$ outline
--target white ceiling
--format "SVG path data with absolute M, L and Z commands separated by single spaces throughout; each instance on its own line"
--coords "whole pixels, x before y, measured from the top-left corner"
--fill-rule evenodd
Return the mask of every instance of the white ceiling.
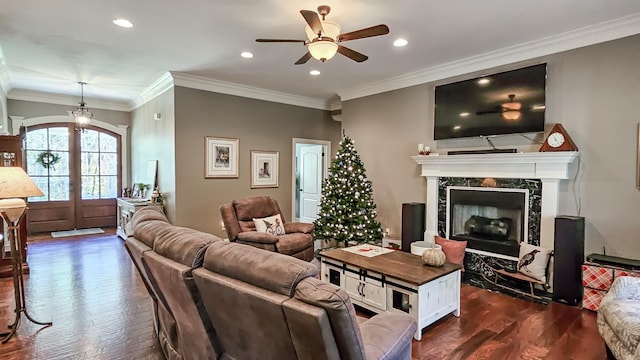
M 52 1 L 30 0 L 0 0 L 0 83 L 11 98 L 23 98 L 40 93 L 78 99 L 80 90 L 77 81 L 86 81 L 85 96 L 89 107 L 100 107 L 99 102 L 120 104 L 131 109 L 140 102 L 142 93 L 169 71 L 314 99 L 331 100 L 338 94 L 345 99 L 504 64 L 621 37 L 640 33 L 640 0 L 539 0 L 535 1 L 477 0 L 422 1 L 418 0 L 289 1 L 281 0 L 135 0 L 62 0 Z M 255 43 L 256 38 L 305 39 L 304 22 L 299 9 L 315 10 L 321 3 L 333 7 L 327 19 L 341 23 L 343 33 L 382 23 L 390 27 L 390 35 L 344 42 L 344 45 L 369 56 L 369 61 L 358 63 L 339 55 L 323 64 L 313 58 L 304 65 L 293 65 L 307 50 L 299 43 Z M 132 29 L 119 28 L 112 24 L 112 19 L 123 16 L 135 23 Z M 402 49 L 391 45 L 399 37 L 406 38 L 410 43 Z M 256 55 L 253 59 L 240 58 L 241 51 L 251 51 Z M 323 73 L 316 78 L 309 75 L 311 69 L 318 69 Z

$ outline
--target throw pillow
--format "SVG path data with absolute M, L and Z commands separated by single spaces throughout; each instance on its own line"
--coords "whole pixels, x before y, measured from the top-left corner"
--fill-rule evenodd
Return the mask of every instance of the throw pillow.
M 465 250 L 467 245 L 467 241 L 460 241 L 447 239 L 436 235 L 435 237 L 435 243 L 441 246 L 444 253 L 446 257 L 446 261 L 451 263 L 458 264 L 463 266 L 462 271 L 464 271 L 464 260 Z
M 552 250 L 522 242 L 520 246 L 518 266 L 518 271 L 528 276 L 546 283 L 546 270 L 549 259 Z
M 260 232 L 269 233 L 275 235 L 284 235 L 285 233 L 284 225 L 279 214 L 273 216 L 262 218 L 253 218 L 254 223 L 256 227 L 256 231 Z

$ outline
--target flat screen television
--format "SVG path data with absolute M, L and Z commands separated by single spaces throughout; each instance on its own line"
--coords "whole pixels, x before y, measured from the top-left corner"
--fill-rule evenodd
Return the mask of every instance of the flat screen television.
M 511 134 L 539 132 L 544 132 L 545 103 L 546 64 L 541 64 L 515 70 L 439 86 L 435 87 L 435 101 L 434 140 Z

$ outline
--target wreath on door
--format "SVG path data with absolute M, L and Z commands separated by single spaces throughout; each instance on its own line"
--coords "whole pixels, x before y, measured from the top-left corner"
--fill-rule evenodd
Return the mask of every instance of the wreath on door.
M 52 152 L 48 151 L 44 151 L 38 155 L 36 159 L 36 163 L 40 164 L 43 167 L 47 169 L 54 167 L 56 164 L 60 162 L 61 158 L 61 156 Z

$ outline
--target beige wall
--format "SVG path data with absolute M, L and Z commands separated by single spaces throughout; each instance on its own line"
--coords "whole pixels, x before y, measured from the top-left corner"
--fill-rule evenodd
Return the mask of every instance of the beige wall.
M 637 219 L 640 212 L 640 192 L 635 185 L 638 112 L 640 88 L 640 35 L 536 59 L 548 63 L 546 124 L 562 123 L 580 150 L 582 172 L 579 181 L 564 181 L 561 186 L 560 214 L 578 215 L 577 204 L 581 200 L 581 214 L 586 219 L 586 254 L 600 252 L 605 245 L 608 254 L 640 259 L 640 223 Z M 383 226 L 391 229 L 392 235 L 400 236 L 402 202 L 426 201 L 426 181 L 420 175 L 418 165 L 409 157 L 416 154 L 418 143 L 430 144 L 433 150 L 444 152 L 449 149 L 489 147 L 479 140 L 465 140 L 433 141 L 433 84 L 425 84 L 344 102 L 342 116 L 344 129 L 354 140 L 372 182 L 380 220 Z M 518 136 L 507 136 L 494 139 L 497 146 L 517 148 L 524 151 L 537 151 L 538 145 Z M 512 69 L 529 65 L 536 61 L 530 61 L 493 70 Z M 444 83 L 465 78 L 472 78 L 478 73 L 438 82 Z M 578 169 L 577 163 L 572 170 L 575 174 Z
M 292 166 L 292 137 L 332 141 L 332 149 L 337 149 L 337 144 L 340 138 L 340 123 L 332 120 L 327 111 L 313 109 L 216 93 L 180 87 L 175 87 L 176 141 L 176 224 L 194 228 L 226 238 L 226 233 L 222 231 L 219 206 L 234 199 L 260 195 L 269 195 L 278 201 L 287 220 L 291 222 Z M 205 136 L 239 138 L 239 177 L 232 179 L 204 179 L 204 158 Z M 262 150 L 279 151 L 279 188 L 250 189 L 250 150 Z
M 157 172 L 158 178 L 158 186 L 165 199 L 168 218 L 174 224 L 176 219 L 176 184 L 175 127 L 174 90 L 170 89 L 148 102 L 132 111 L 131 142 L 131 150 L 132 178 L 131 183 L 139 182 L 146 177 L 147 166 L 148 160 L 158 160 Z M 161 120 L 154 120 L 154 113 L 161 113 Z

